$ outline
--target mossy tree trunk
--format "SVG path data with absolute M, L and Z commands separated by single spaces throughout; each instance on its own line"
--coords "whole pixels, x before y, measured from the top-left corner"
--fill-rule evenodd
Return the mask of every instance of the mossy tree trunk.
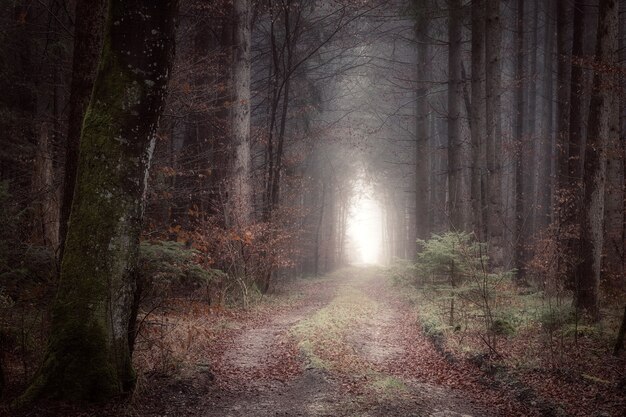
M 69 106 L 68 123 L 65 154 L 65 166 L 63 190 L 61 205 L 59 234 L 60 242 L 60 249 L 59 260 L 62 259 L 63 249 L 75 186 L 80 140 L 83 120 L 88 105 L 95 80 L 99 57 L 102 49 L 102 43 L 105 13 L 107 4 L 106 0 L 77 0 L 75 8 L 74 44 Z
M 130 390 L 134 382 L 128 340 L 131 303 L 135 286 L 133 271 L 136 265 L 147 175 L 154 143 L 155 130 L 164 105 L 169 69 L 173 53 L 174 23 L 177 0 L 110 0 L 103 50 L 91 100 L 85 116 L 82 132 L 76 186 L 67 235 L 58 292 L 53 308 L 51 333 L 43 364 L 21 400 L 28 401 L 42 397 L 74 401 L 102 401 Z

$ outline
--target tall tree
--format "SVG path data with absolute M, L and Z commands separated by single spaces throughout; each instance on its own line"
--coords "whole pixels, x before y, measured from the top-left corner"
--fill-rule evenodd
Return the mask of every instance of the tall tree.
M 534 232 L 534 223 L 536 211 L 536 201 L 538 178 L 537 178 L 539 151 L 537 137 L 537 108 L 538 88 L 537 83 L 538 77 L 538 43 L 540 26 L 538 22 L 539 16 L 539 0 L 525 1 L 528 8 L 525 18 L 529 17 L 529 28 L 523 32 L 521 36 L 527 36 L 527 62 L 528 68 L 527 75 L 528 83 L 523 81 L 526 88 L 524 135 L 526 139 L 522 157 L 525 161 L 525 168 L 523 172 L 526 177 L 524 181 L 524 214 L 526 219 L 523 230 L 524 238 L 529 240 Z
M 626 218 L 625 191 L 626 193 L 625 168 L 624 163 L 626 158 L 624 141 L 626 140 L 626 135 L 624 113 L 625 106 L 626 90 L 617 83 L 614 88 L 620 103 L 613 108 L 617 114 L 612 116 L 619 124 L 619 134 L 610 136 L 607 151 L 607 171 L 606 175 L 607 181 L 606 188 L 604 261 L 602 282 L 606 284 L 606 288 L 612 293 L 626 284 L 623 278 L 626 271 L 625 241 L 626 235 L 625 222 Z M 626 61 L 626 52 L 624 43 L 626 32 L 626 2 L 622 0 L 620 4 L 620 14 L 618 44 L 619 55 L 616 59 L 622 66 Z
M 74 191 L 78 159 L 79 145 L 84 116 L 89 102 L 96 74 L 98 59 L 101 53 L 106 6 L 107 2 L 103 0 L 77 0 L 75 10 L 74 46 L 72 70 L 72 79 L 70 89 L 69 109 L 65 156 L 65 168 L 62 193 L 59 233 L 60 241 L 60 252 L 59 259 L 62 259 L 63 249 Z
M 597 320 L 599 313 L 599 291 L 604 235 L 604 211 L 607 157 L 607 145 L 619 135 L 619 129 L 616 108 L 618 104 L 612 81 L 611 69 L 617 64 L 618 34 L 618 0 L 600 0 L 595 61 L 595 71 L 593 85 L 593 93 L 590 105 L 587 137 L 585 141 L 582 212 L 580 250 L 582 258 L 579 268 L 576 292 L 576 307 L 584 310 Z
M 526 255 L 525 243 L 523 235 L 524 225 L 524 185 L 525 181 L 524 166 L 524 157 L 523 152 L 524 146 L 524 116 L 525 112 L 524 93 L 524 34 L 523 30 L 524 26 L 524 0 L 517 0 L 517 22 L 516 53 L 517 51 L 516 74 L 517 84 L 515 90 L 515 123 L 514 132 L 516 145 L 515 154 L 515 209 L 514 242 L 513 262 L 514 266 L 517 270 L 517 277 L 521 280 L 525 279 L 525 269 Z
M 232 171 L 231 187 L 229 197 L 232 210 L 233 222 L 238 226 L 245 226 L 250 222 L 252 211 L 252 192 L 250 184 L 251 176 L 250 125 L 250 77 L 251 21 L 252 13 L 250 0 L 234 0 L 234 12 L 235 22 L 234 27 L 233 86 L 232 131 L 234 153 Z
M 32 115 L 35 127 L 34 137 L 36 142 L 31 185 L 31 192 L 34 197 L 33 212 L 33 225 L 32 241 L 55 251 L 59 248 L 59 189 L 57 179 L 60 167 L 57 149 L 61 141 L 60 129 L 63 94 L 62 84 L 63 72 L 61 63 L 63 59 L 61 29 L 65 23 L 63 18 L 57 14 L 57 7 L 53 4 L 38 3 L 28 6 L 29 11 L 24 15 L 24 23 L 28 21 L 32 28 L 45 28 L 43 37 L 34 31 L 28 35 L 42 43 L 33 49 L 37 57 L 32 68 L 25 69 L 34 82 L 34 111 Z M 39 42 L 28 43 L 24 46 L 37 45 Z M 48 18 L 51 14 L 55 14 L 55 19 Z
M 484 205 L 484 191 L 483 187 L 484 177 L 486 123 L 485 90 L 485 0 L 474 0 L 471 7 L 471 31 L 472 35 L 471 46 L 471 103 L 470 116 L 471 138 L 471 187 L 470 191 L 472 210 L 472 228 L 474 232 L 481 241 L 485 241 L 486 235 L 484 228 L 486 223 Z
M 267 159 L 268 163 L 267 176 L 265 217 L 269 219 L 273 210 L 279 205 L 281 175 L 283 168 L 283 152 L 290 99 L 296 41 L 299 35 L 302 15 L 302 5 L 294 4 L 292 0 L 278 4 L 270 0 L 269 5 L 271 23 L 270 25 L 271 63 L 272 79 L 269 126 L 268 131 Z M 282 38 L 278 38 L 282 33 Z
M 486 6 L 487 12 L 485 40 L 486 48 L 486 127 L 487 131 L 486 140 L 487 189 L 488 201 L 488 231 L 493 250 L 492 250 L 494 262 L 500 264 L 503 260 L 503 226 L 502 199 L 501 184 L 502 180 L 501 163 L 501 124 L 500 120 L 501 82 L 501 41 L 500 0 L 487 0 Z
M 135 379 L 131 364 L 128 335 L 134 287 L 134 271 L 136 267 L 148 170 L 155 143 L 155 131 L 165 100 L 169 68 L 173 53 L 174 25 L 177 2 L 173 0 L 110 0 L 103 50 L 91 100 L 86 114 L 81 137 L 77 179 L 58 291 L 53 308 L 51 332 L 43 364 L 21 401 L 27 401 L 40 397 L 77 401 L 105 400 L 132 388 Z
M 416 11 L 416 23 L 415 27 L 417 44 L 417 88 L 416 93 L 417 97 L 416 110 L 417 115 L 416 128 L 416 214 L 416 237 L 420 239 L 427 239 L 430 234 L 428 210 L 429 194 L 428 188 L 429 180 L 428 170 L 429 166 L 429 105 L 428 100 L 430 71 L 429 42 L 428 36 L 429 20 L 427 13 L 429 5 L 427 1 L 420 1 Z
M 558 57 L 557 68 L 557 100 L 556 107 L 557 115 L 556 120 L 557 124 L 556 149 L 556 185 L 557 195 L 555 203 L 557 206 L 562 196 L 562 194 L 568 183 L 568 170 L 569 148 L 568 144 L 569 122 L 570 82 L 571 59 L 570 55 L 571 51 L 571 47 L 569 40 L 571 24 L 571 8 L 568 0 L 557 0 L 557 8 L 556 12 L 557 26 L 557 53 Z M 554 220 L 558 222 L 559 219 L 556 216 Z
M 462 2 L 458 0 L 448 0 L 449 11 L 448 34 L 448 74 L 449 78 L 448 85 L 448 114 L 447 118 L 448 122 L 448 211 L 450 229 L 459 230 L 463 227 L 461 188 L 462 182 L 461 172 L 462 168 L 461 155 L 461 130 L 460 105 L 462 94 L 462 62 L 461 58 L 462 46 Z
M 622 184 L 622 228 L 621 245 L 617 245 L 621 248 L 621 262 L 620 269 L 622 278 L 626 272 L 626 92 L 622 86 L 619 104 L 620 138 L 622 162 L 622 177 L 624 181 Z M 619 59 L 622 64 L 626 62 L 626 1 L 621 1 L 620 26 L 620 37 L 619 46 L 620 54 Z M 626 280 L 621 279 L 621 288 L 626 290 Z M 626 318 L 622 322 L 626 327 Z
M 584 74 L 581 62 L 584 53 L 583 46 L 585 27 L 584 4 L 581 0 L 576 0 L 573 5 L 571 62 L 567 63 L 563 61 L 567 57 L 561 56 L 561 65 L 570 65 L 569 77 L 570 83 L 567 95 L 569 99 L 560 106 L 566 105 L 569 112 L 566 133 L 562 127 L 559 132 L 558 159 L 558 174 L 559 194 L 556 206 L 558 222 L 558 250 L 560 262 L 559 272 L 568 288 L 574 289 L 577 280 L 575 267 L 579 260 L 578 247 L 579 233 L 578 214 L 581 202 L 580 195 L 582 175 L 581 168 L 581 149 L 582 119 L 584 114 L 583 103 Z M 563 55 L 566 22 L 561 21 L 560 48 Z M 565 124 L 565 110 L 561 109 L 559 118 L 561 127 Z M 561 96 L 565 95 L 562 89 L 567 87 L 560 85 Z M 563 74 L 567 71 L 561 67 L 559 73 Z M 565 5 L 561 4 L 561 10 L 565 9 Z
M 551 217 L 551 203 L 553 191 L 553 176 L 552 172 L 553 150 L 554 78 L 553 66 L 555 33 L 554 15 L 555 11 L 555 0 L 545 1 L 544 22 L 544 40 L 542 86 L 540 118 L 540 140 L 538 144 L 540 148 L 538 156 L 539 167 L 538 171 L 536 219 L 535 225 L 537 229 L 543 229 L 549 224 Z

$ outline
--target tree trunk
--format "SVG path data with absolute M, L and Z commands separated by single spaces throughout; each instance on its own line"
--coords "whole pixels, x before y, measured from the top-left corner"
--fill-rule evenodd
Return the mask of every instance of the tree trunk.
M 572 9 L 568 0 L 557 0 L 556 21 L 557 74 L 556 79 L 557 84 L 556 123 L 556 168 L 555 195 L 552 218 L 556 226 L 556 244 L 559 254 L 555 268 L 557 273 L 566 277 L 569 269 L 569 239 L 563 232 L 568 227 L 565 221 L 566 212 L 569 208 L 568 202 L 571 197 L 570 193 L 571 187 L 569 179 L 569 126 L 571 91 L 571 45 L 568 38 L 572 32 Z
M 623 199 L 622 204 L 623 209 L 622 214 L 622 231 L 621 248 L 622 254 L 620 269 L 622 277 L 626 276 L 626 97 L 622 94 L 620 97 L 619 107 L 620 135 L 620 142 L 622 146 L 621 152 L 622 158 L 622 178 L 624 178 L 624 183 L 622 183 L 622 195 Z M 622 1 L 622 11 L 620 15 L 620 37 L 619 45 L 620 55 L 619 59 L 622 63 L 626 62 L 626 2 Z M 621 278 L 621 289 L 626 291 L 626 280 Z
M 274 6 L 270 3 L 269 7 L 270 17 L 270 42 L 272 59 L 269 78 L 271 95 L 268 99 L 270 100 L 270 107 L 268 129 L 268 141 L 266 150 L 267 166 L 267 176 L 264 213 L 264 220 L 268 222 L 271 218 L 275 203 L 278 202 L 279 180 L 275 180 L 275 175 L 280 173 L 280 165 L 275 161 L 277 160 L 274 141 L 279 105 L 284 93 L 282 112 L 285 116 L 288 108 L 288 100 L 290 76 L 290 65 L 285 68 L 284 62 L 280 58 L 287 54 L 291 60 L 289 45 L 290 36 L 289 15 L 289 8 L 283 4 L 284 18 L 282 22 L 284 25 L 284 40 L 279 49 L 279 45 L 277 41 L 277 34 L 276 23 L 281 22 L 275 14 Z M 282 121 L 286 120 L 283 116 Z M 284 128 L 280 129 L 284 132 Z
M 5 384 L 4 369 L 4 360 L 3 356 L 4 348 L 3 343 L 4 345 L 3 337 L 5 336 L 2 334 L 0 334 L 0 398 L 2 398 L 2 396 L 4 389 Z
M 286 129 L 290 99 L 290 91 L 294 53 L 297 43 L 300 18 L 301 9 L 298 5 L 295 9 L 295 22 L 292 27 L 291 19 L 292 7 L 290 4 L 284 6 L 283 13 L 285 31 L 284 36 L 283 51 L 286 56 L 282 61 L 283 68 L 281 72 L 283 76 L 282 87 L 282 100 L 281 119 L 278 133 L 273 167 L 274 171 L 270 175 L 272 180 L 269 185 L 271 187 L 269 200 L 271 205 L 272 210 L 279 205 L 280 194 L 281 174 L 283 167 L 283 158 Z
M 525 113 L 524 92 L 524 28 L 524 0 L 517 0 L 517 43 L 516 48 L 517 52 L 516 73 L 517 85 L 515 91 L 515 132 L 514 132 L 516 144 L 515 157 L 515 211 L 514 234 L 514 243 L 513 264 L 517 272 L 517 277 L 519 281 L 524 281 L 526 273 L 526 254 L 525 241 L 523 236 L 524 226 L 524 184 L 525 180 L 524 169 L 524 157 L 523 152 L 524 146 L 524 117 Z
M 34 120 L 33 138 L 36 143 L 31 188 L 31 194 L 33 198 L 33 233 L 31 242 L 38 245 L 42 245 L 56 254 L 59 246 L 59 191 L 56 179 L 59 171 L 58 160 L 58 145 L 59 105 L 59 79 L 60 55 L 55 52 L 47 52 L 43 45 L 53 45 L 60 42 L 58 28 L 63 24 L 61 20 L 49 20 L 50 11 L 44 3 L 30 6 L 32 8 L 24 18 L 24 24 L 32 13 L 32 20 L 28 23 L 34 27 L 46 28 L 42 37 L 39 33 L 32 32 L 28 34 L 42 44 L 38 53 L 42 54 L 41 59 L 35 67 L 42 65 L 41 70 L 27 68 L 22 70 L 32 77 L 34 92 L 34 113 L 28 113 Z M 12 108 L 13 102 L 8 106 Z
M 529 242 L 535 232 L 534 225 L 536 213 L 536 200 L 538 184 L 538 176 L 537 178 L 539 153 L 537 137 L 537 98 L 538 60 L 539 0 L 532 0 L 525 3 L 530 6 L 530 10 L 526 17 L 530 17 L 530 27 L 528 39 L 528 71 L 526 83 L 527 99 L 525 104 L 526 108 L 524 133 L 526 137 L 526 141 L 522 157 L 526 161 L 525 166 L 524 173 L 526 177 L 524 181 L 524 206 L 526 220 L 523 231 L 523 238 Z
M 619 131 L 609 137 L 607 153 L 606 184 L 605 195 L 605 218 L 604 227 L 605 233 L 604 265 L 602 269 L 602 280 L 610 291 L 619 290 L 621 282 L 624 278 L 624 273 L 622 266 L 623 253 L 625 249 L 623 245 L 624 232 L 624 159 L 623 146 L 621 142 L 625 139 L 620 137 Z M 611 116 L 612 122 L 619 126 L 619 106 L 615 105 Z
M 321 200 L 319 210 L 319 214 L 318 221 L 316 225 L 314 253 L 313 255 L 314 259 L 314 275 L 317 276 L 319 275 L 319 260 L 320 256 L 319 252 L 320 246 L 320 239 L 322 226 L 324 218 L 324 215 L 326 184 L 324 180 L 322 180 Z
M 607 145 L 620 134 L 615 109 L 618 104 L 614 90 L 614 85 L 619 85 L 609 71 L 615 67 L 618 43 L 618 0 L 600 0 L 599 14 L 595 60 L 597 64 L 593 82 L 593 93 L 590 105 L 587 137 L 585 147 L 583 186 L 583 195 L 580 249 L 582 261 L 579 267 L 578 280 L 576 291 L 576 307 L 587 312 L 594 319 L 599 319 L 599 289 L 602 261 L 604 229 L 604 211 L 607 157 Z
M 584 4 L 582 0 L 575 0 L 574 6 L 573 31 L 571 82 L 571 91 L 569 129 L 570 127 L 568 169 L 569 183 L 577 183 L 581 180 L 582 172 L 582 143 L 583 121 L 585 112 L 583 108 L 583 100 L 585 77 L 584 77 L 582 60 L 584 55 L 585 16 L 584 9 Z
M 430 234 L 430 225 L 428 213 L 429 193 L 428 187 L 429 183 L 429 105 L 428 101 L 430 68 L 428 29 L 429 19 L 426 15 L 427 3 L 418 12 L 418 18 L 416 24 L 417 52 L 417 101 L 416 105 L 417 119 L 416 124 L 416 184 L 416 238 L 421 239 L 427 239 Z
M 485 138 L 486 134 L 485 71 L 485 0 L 474 0 L 471 7 L 471 30 L 472 34 L 471 49 L 471 107 L 470 111 L 471 129 L 471 187 L 470 191 L 472 211 L 472 228 L 478 239 L 483 242 L 486 240 L 485 225 L 484 191 L 482 187 L 485 168 Z
M 448 36 L 449 45 L 448 58 L 448 71 L 449 75 L 448 88 L 448 118 L 448 207 L 449 225 L 451 230 L 460 230 L 463 225 L 462 213 L 461 188 L 462 181 L 461 168 L 460 105 L 462 94 L 461 62 L 462 30 L 462 4 L 460 0 L 448 0 L 449 9 Z
M 626 169 L 625 165 L 626 157 L 626 102 L 623 88 L 622 94 L 619 98 L 619 105 L 613 110 L 618 113 L 614 116 L 619 124 L 619 134 L 610 138 L 608 153 L 607 170 L 605 236 L 605 263 L 602 281 L 606 286 L 607 292 L 619 294 L 626 284 L 625 276 L 626 270 L 626 252 L 626 221 Z M 617 59 L 620 64 L 626 63 L 626 1 L 622 0 L 619 21 L 618 47 L 619 53 Z
M 554 209 L 556 210 L 563 196 L 564 191 L 568 185 L 568 170 L 569 148 L 568 144 L 569 130 L 570 74 L 571 66 L 570 45 L 568 40 L 571 29 L 570 19 L 571 17 L 571 8 L 569 5 L 569 0 L 557 0 L 557 9 L 556 13 L 557 25 L 557 54 L 558 58 L 557 67 L 556 87 L 557 91 L 557 115 L 556 120 L 557 124 L 556 149 L 556 196 Z M 559 215 L 558 211 L 554 213 L 556 222 L 560 221 Z
M 133 271 L 136 266 L 148 170 L 155 142 L 155 131 L 164 103 L 169 69 L 173 53 L 174 21 L 177 2 L 169 0 L 111 0 L 102 54 L 93 93 L 82 130 L 75 196 L 72 206 L 58 292 L 53 306 L 51 332 L 43 364 L 21 401 L 28 401 L 41 397 L 73 401 L 95 401 L 106 400 L 131 389 L 135 378 L 129 353 L 129 334 L 130 310 L 134 292 Z
M 232 172 L 233 177 L 231 191 L 229 197 L 231 201 L 233 221 L 239 227 L 244 227 L 250 222 L 252 213 L 252 191 L 250 186 L 251 168 L 250 131 L 250 78 L 251 18 L 252 14 L 250 0 L 234 0 L 234 7 L 235 22 L 234 39 L 235 49 L 233 60 L 233 87 L 234 93 L 232 113 L 232 136 L 234 144 L 234 154 Z
M 39 124 L 38 139 L 34 161 L 32 187 L 32 194 L 36 196 L 34 204 L 34 229 L 33 238 L 37 243 L 53 250 L 57 249 L 59 241 L 58 226 L 59 227 L 57 190 L 54 184 L 53 157 L 49 122 L 45 120 L 41 120 Z
M 500 106 L 501 86 L 500 52 L 501 46 L 500 7 L 500 0 L 487 0 L 487 9 L 486 32 L 485 38 L 486 44 L 486 127 L 487 131 L 486 142 L 487 188 L 489 213 L 488 222 L 488 230 L 491 247 L 490 255 L 497 266 L 503 262 L 504 255 L 502 200 L 501 184 L 502 178 L 500 156 L 501 142 Z
M 538 160 L 540 164 L 538 172 L 537 193 L 537 203 L 536 212 L 537 218 L 535 222 L 537 230 L 543 230 L 550 223 L 551 213 L 551 203 L 553 191 L 553 176 L 552 172 L 553 148 L 553 119 L 554 101 L 553 88 L 554 84 L 553 57 L 555 34 L 555 28 L 552 17 L 555 11 L 554 0 L 550 0 L 545 3 L 546 10 L 544 14 L 545 20 L 544 58 L 541 109 L 541 132 L 539 145 L 541 149 Z
M 324 272 L 327 273 L 331 271 L 333 266 L 334 245 L 335 221 L 335 194 L 336 190 L 333 177 L 331 177 L 329 181 L 326 198 L 327 204 L 327 210 L 325 210 L 326 218 L 326 232 L 324 242 Z
M 65 154 L 65 170 L 63 182 L 59 232 L 60 244 L 59 262 L 62 258 L 76 179 L 79 145 L 84 116 L 90 99 L 96 74 L 98 59 L 101 53 L 104 24 L 107 2 L 103 0 L 77 0 L 75 12 L 74 46 L 69 106 L 68 124 Z
M 626 335 L 626 307 L 625 307 L 619 331 L 616 340 L 613 352 L 613 356 L 617 356 L 621 350 L 623 350 L 624 346 L 624 342 Z
M 558 205 L 559 228 L 558 233 L 558 250 L 560 261 L 559 274 L 563 276 L 564 282 L 567 288 L 574 290 L 576 286 L 576 266 L 579 261 L 578 243 L 580 234 L 579 223 L 579 213 L 582 202 L 581 195 L 581 147 L 582 121 L 584 113 L 583 104 L 584 75 L 580 60 L 584 57 L 583 43 L 585 30 L 584 5 L 582 0 L 576 0 L 573 6 L 573 29 L 572 56 L 570 80 L 569 119 L 567 146 L 561 146 L 559 162 L 560 190 Z

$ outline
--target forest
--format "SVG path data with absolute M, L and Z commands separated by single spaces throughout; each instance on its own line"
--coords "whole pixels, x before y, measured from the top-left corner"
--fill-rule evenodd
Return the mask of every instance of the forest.
M 626 407 L 626 0 L 0 0 L 0 416 L 231 416 L 621 417 Z

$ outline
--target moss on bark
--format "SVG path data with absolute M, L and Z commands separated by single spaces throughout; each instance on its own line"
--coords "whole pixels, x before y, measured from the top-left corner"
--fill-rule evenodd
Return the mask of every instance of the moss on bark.
M 102 401 L 131 390 L 135 380 L 128 343 L 128 324 L 135 285 L 133 271 L 136 267 L 145 188 L 158 120 L 163 108 L 168 74 L 173 51 L 173 35 L 176 0 L 110 0 L 103 50 L 94 89 L 82 130 L 77 179 L 65 247 L 58 293 L 54 304 L 51 334 L 43 364 L 20 402 L 24 403 L 40 397 L 77 401 Z

